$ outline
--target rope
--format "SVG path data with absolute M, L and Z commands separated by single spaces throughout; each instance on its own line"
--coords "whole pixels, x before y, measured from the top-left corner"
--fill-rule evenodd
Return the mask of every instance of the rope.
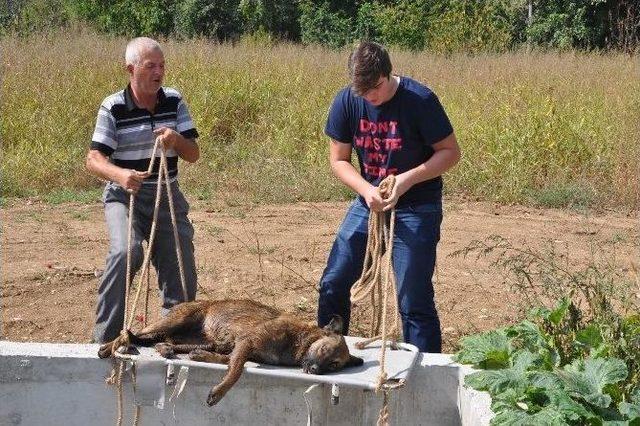
M 381 409 L 379 415 L 376 425 L 379 426 L 385 426 L 389 425 L 389 417 L 390 415 L 388 405 L 389 390 L 383 390 L 383 404 Z
M 130 194 L 128 226 L 128 246 L 126 271 L 125 306 L 123 326 L 119 338 L 113 341 L 112 353 L 119 361 L 118 371 L 113 370 L 111 376 L 106 382 L 112 384 L 115 377 L 118 399 L 117 404 L 118 412 L 116 424 L 121 426 L 123 417 L 123 395 L 122 382 L 125 359 L 117 350 L 120 345 L 130 346 L 127 330 L 131 328 L 145 277 L 147 278 L 146 284 L 143 325 L 146 326 L 148 315 L 148 302 L 150 282 L 149 274 L 150 268 L 149 263 L 155 238 L 163 178 L 166 185 L 177 255 L 184 301 L 188 301 L 182 255 L 173 202 L 172 188 L 168 176 L 168 169 L 165 151 L 160 149 L 160 165 L 158 173 L 158 180 L 156 186 L 156 195 L 151 229 L 146 253 L 143 262 L 141 275 L 132 307 L 130 307 L 129 295 L 131 284 L 132 225 L 133 211 L 135 204 L 135 194 Z M 147 172 L 152 173 L 159 142 L 159 138 L 156 138 Z M 137 426 L 140 414 L 140 406 L 136 405 L 133 421 L 133 425 Z M 136 391 L 135 365 L 131 369 L 133 391 Z M 127 312 L 129 312 L 129 316 L 127 320 Z
M 165 177 L 166 177 L 165 181 L 169 203 L 171 217 L 173 228 L 174 239 L 175 243 L 181 282 L 183 293 L 183 299 L 186 303 L 188 299 L 188 293 L 186 287 L 186 282 L 184 272 L 182 253 L 180 243 L 173 201 L 172 189 L 168 178 L 169 174 L 164 151 L 162 151 L 161 164 L 161 168 L 163 168 Z M 160 185 L 159 181 L 158 185 Z
M 383 405 L 378 418 L 378 425 L 387 425 L 389 416 L 388 399 L 388 390 L 404 386 L 404 380 L 394 384 L 387 384 L 388 377 L 385 365 L 387 341 L 392 344 L 399 339 L 401 330 L 398 309 L 398 300 L 396 282 L 392 264 L 393 252 L 393 242 L 395 227 L 395 209 L 391 209 L 390 220 L 387 229 L 385 212 L 370 212 L 368 226 L 368 236 L 363 271 L 360 277 L 351 290 L 351 302 L 355 304 L 369 296 L 371 301 L 372 313 L 372 322 L 370 338 L 356 344 L 357 349 L 363 349 L 374 341 L 381 339 L 380 362 L 380 372 L 377 379 L 376 392 L 383 391 Z M 381 182 L 379 186 L 380 194 L 384 200 L 389 197 L 395 183 L 395 176 L 390 175 Z M 392 294 L 393 316 L 390 328 L 387 322 L 388 297 Z

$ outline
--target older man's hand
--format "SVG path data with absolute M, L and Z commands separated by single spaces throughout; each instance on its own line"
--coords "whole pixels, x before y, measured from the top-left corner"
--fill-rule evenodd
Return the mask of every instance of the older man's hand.
M 137 193 L 141 186 L 144 179 L 150 175 L 147 171 L 143 172 L 130 169 L 123 169 L 122 175 L 118 182 L 128 193 L 133 194 Z
M 159 143 L 165 150 L 174 149 L 176 148 L 176 144 L 179 143 L 180 138 L 180 134 L 174 130 L 170 128 L 165 127 L 161 127 L 154 130 L 154 134 L 156 135 L 156 139 L 159 140 Z

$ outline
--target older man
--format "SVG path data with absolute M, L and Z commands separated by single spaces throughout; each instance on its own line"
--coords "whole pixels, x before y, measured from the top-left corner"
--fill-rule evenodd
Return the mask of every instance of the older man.
M 155 202 L 156 185 L 160 159 L 156 159 L 152 173 L 147 173 L 156 137 L 167 154 L 168 178 L 171 183 L 186 282 L 188 301 L 196 298 L 196 274 L 193 247 L 193 228 L 187 216 L 189 206 L 178 186 L 178 157 L 193 163 L 199 158 L 199 148 L 196 142 L 198 134 L 182 96 L 175 89 L 162 87 L 165 70 L 165 60 L 160 45 L 152 39 L 141 37 L 130 41 L 126 48 L 125 58 L 129 79 L 128 87 L 104 99 L 99 109 L 91 146 L 86 159 L 86 166 L 89 171 L 107 181 L 103 195 L 105 214 L 110 240 L 110 246 L 105 269 L 99 288 L 93 341 L 108 342 L 118 335 L 123 325 L 128 244 L 128 215 L 133 214 L 131 258 L 131 275 L 140 268 L 143 258 L 142 240 L 149 240 Z M 151 260 L 157 273 L 165 311 L 184 300 L 166 191 L 164 187 Z M 129 199 L 135 193 L 134 211 L 129 213 Z

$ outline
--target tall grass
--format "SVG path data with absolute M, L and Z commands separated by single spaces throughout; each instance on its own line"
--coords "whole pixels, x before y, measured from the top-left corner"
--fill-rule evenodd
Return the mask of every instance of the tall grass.
M 640 132 L 640 76 L 637 60 L 622 55 L 531 53 L 515 53 L 492 56 L 445 56 L 391 52 L 396 72 L 422 80 L 435 90 L 449 114 L 464 152 L 463 161 L 446 176 L 448 191 L 459 191 L 502 202 L 542 202 L 552 198 L 552 204 L 570 204 L 574 195 L 586 203 L 636 206 L 639 193 L 638 167 Z M 327 163 L 327 138 L 322 134 L 328 108 L 336 91 L 347 83 L 345 67 L 347 53 L 287 44 L 273 46 L 248 41 L 234 46 L 215 44 L 205 40 L 177 41 L 163 41 L 167 62 L 166 84 L 183 92 L 200 133 L 202 158 L 196 165 L 181 165 L 182 181 L 195 196 L 224 198 L 231 202 L 238 197 L 259 202 L 342 199 L 349 194 L 331 175 Z M 98 105 L 105 96 L 122 88 L 128 81 L 121 62 L 126 40 L 79 32 L 24 38 L 6 37 L 1 40 L 2 66 L 1 130 L 2 134 L 2 196 L 45 194 L 69 188 L 85 189 L 99 185 L 84 169 L 84 157 L 90 141 Z M 553 189 L 561 196 L 548 197 Z

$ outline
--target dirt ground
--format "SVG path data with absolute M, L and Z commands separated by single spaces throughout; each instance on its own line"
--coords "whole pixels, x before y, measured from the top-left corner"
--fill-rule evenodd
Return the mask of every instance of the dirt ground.
M 88 342 L 91 336 L 98 276 L 103 268 L 108 242 L 101 203 L 53 205 L 31 200 L 19 200 L 2 207 L 1 288 L 1 338 L 16 341 L 69 342 Z M 220 201 L 192 202 L 191 216 L 196 230 L 195 244 L 200 286 L 198 298 L 252 298 L 294 313 L 310 321 L 314 320 L 318 293 L 316 288 L 337 229 L 348 203 L 300 203 L 287 205 L 229 206 Z M 437 304 L 441 318 L 445 352 L 454 351 L 460 336 L 511 322 L 516 319 L 519 296 L 510 291 L 509 281 L 501 271 L 490 266 L 490 259 L 451 257 L 451 253 L 468 245 L 471 241 L 497 234 L 507 238 L 515 245 L 540 249 L 550 241 L 565 248 L 569 263 L 581 262 L 589 257 L 589 247 L 598 242 L 617 241 L 616 262 L 631 275 L 631 264 L 638 259 L 638 220 L 636 212 L 606 212 L 585 214 L 572 211 L 547 210 L 516 206 L 498 206 L 490 203 L 456 199 L 447 200 L 438 260 L 438 272 L 434 278 Z M 351 334 L 365 335 L 369 316 L 362 307 L 355 307 Z M 150 320 L 158 316 L 159 302 L 154 290 L 150 299 Z

